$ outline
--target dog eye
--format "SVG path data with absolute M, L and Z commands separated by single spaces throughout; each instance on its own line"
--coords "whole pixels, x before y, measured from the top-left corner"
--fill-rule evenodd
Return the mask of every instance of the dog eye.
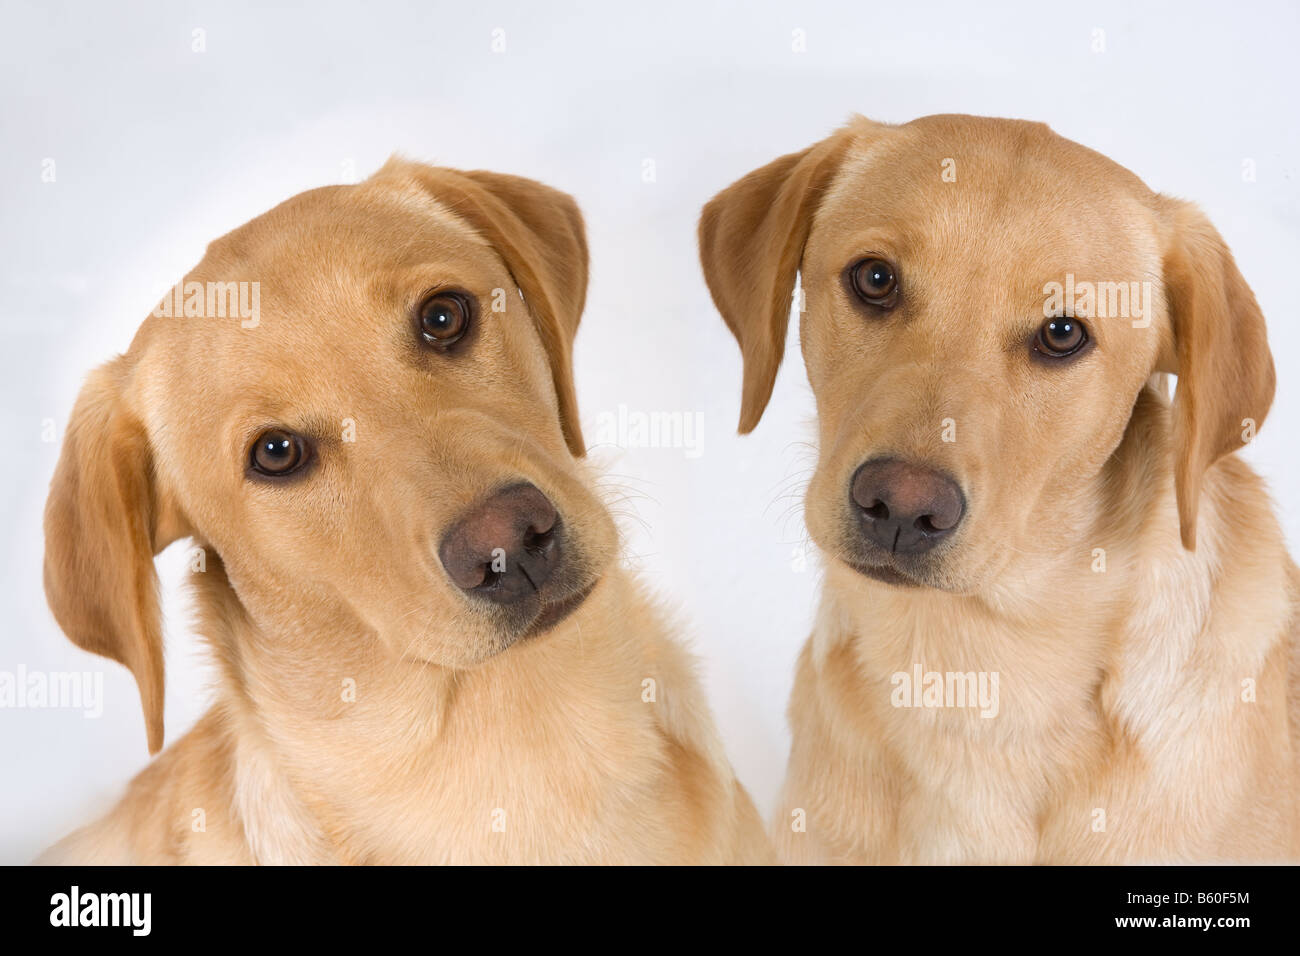
M 1053 357 L 1064 357 L 1078 352 L 1088 340 L 1086 329 L 1082 322 L 1075 318 L 1065 316 L 1046 320 L 1040 328 L 1034 342 L 1035 349 L 1042 354 Z
M 285 431 L 272 429 L 259 435 L 250 452 L 250 467 L 258 473 L 270 477 L 283 477 L 300 469 L 307 462 L 309 455 L 307 443 L 302 437 Z
M 425 341 L 440 348 L 446 348 L 462 338 L 470 327 L 471 309 L 468 297 L 458 292 L 440 292 L 425 299 L 419 307 L 418 314 L 420 333 Z
M 889 262 L 877 257 L 869 257 L 858 262 L 850 268 L 849 283 L 854 293 L 867 304 L 888 308 L 894 304 L 898 287 L 897 277 L 894 268 Z

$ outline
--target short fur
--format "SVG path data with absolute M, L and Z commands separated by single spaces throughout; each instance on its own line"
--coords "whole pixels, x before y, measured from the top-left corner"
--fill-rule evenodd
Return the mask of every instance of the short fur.
M 790 707 L 793 751 L 774 831 L 786 860 L 850 863 L 1045 863 L 1297 860 L 1300 856 L 1300 582 L 1261 480 L 1233 454 L 1262 422 L 1273 397 L 1274 375 L 1263 316 L 1221 237 L 1194 206 L 1155 194 L 1128 171 L 1036 123 L 937 115 L 896 127 L 858 118 L 823 142 L 754 171 L 710 201 L 700 222 L 701 260 L 714 300 L 745 355 L 741 432 L 756 426 L 781 360 L 796 273 L 802 281 L 801 344 L 818 410 L 819 462 L 806 496 L 807 525 L 827 564 L 820 609 L 799 661 Z M 876 456 L 905 458 L 954 476 L 968 499 L 965 519 L 945 546 L 911 563 L 864 546 L 848 491 L 856 466 Z M 1086 315 L 1095 347 L 1068 363 L 1034 360 L 1029 345 L 1044 316 L 1045 284 L 1070 272 L 1080 281 L 1151 281 L 1149 321 Z M 969 707 L 916 707 L 894 693 L 917 664 L 926 672 L 999 674 L 1000 712 L 990 719 Z M 851 263 L 882 255 L 899 269 L 900 303 L 887 313 L 864 307 L 843 280 Z M 894 585 L 854 569 L 880 565 L 911 579 Z M 1166 397 L 1166 375 L 1179 376 L 1172 402 Z
M 767 861 L 771 852 L 756 811 L 728 765 L 696 678 L 665 617 L 617 564 L 617 532 L 585 466 L 569 355 L 586 293 L 587 255 L 582 219 L 572 198 L 533 181 L 494 173 L 453 171 L 394 160 L 364 184 L 305 192 L 214 243 L 186 281 L 261 281 L 260 321 L 245 329 L 237 318 L 147 318 L 127 353 L 93 374 L 76 405 L 47 505 L 46 587 L 52 610 L 72 641 L 128 665 L 139 682 L 150 752 L 162 748 L 164 675 L 154 555 L 186 536 L 206 551 L 206 570 L 193 575 L 203 634 L 220 662 L 216 703 L 197 725 L 138 776 L 116 808 L 51 849 L 46 860 L 88 863 L 728 863 Z M 548 632 L 520 641 L 454 586 L 436 558 L 439 535 L 468 507 L 500 487 L 531 481 L 552 500 L 566 524 L 566 559 L 591 592 L 580 607 Z M 411 314 L 429 289 L 464 288 L 480 305 L 472 340 L 454 356 L 423 349 Z M 249 444 L 270 426 L 312 435 L 320 450 L 310 475 L 276 485 L 246 475 Z

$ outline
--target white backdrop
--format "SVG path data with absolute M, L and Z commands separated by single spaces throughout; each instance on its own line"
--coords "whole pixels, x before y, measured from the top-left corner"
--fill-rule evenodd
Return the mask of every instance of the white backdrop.
M 76 650 L 53 624 L 41 588 L 41 511 L 67 416 L 85 373 L 120 350 L 164 291 L 201 257 L 205 243 L 302 189 L 368 175 L 393 151 L 441 164 L 530 175 L 575 194 L 587 218 L 594 267 L 576 363 L 585 430 L 594 443 L 603 412 L 689 412 L 703 416 L 700 450 L 598 447 L 592 451 L 623 495 L 631 560 L 688 623 L 718 722 L 739 775 L 768 814 L 783 772 L 787 741 L 784 711 L 793 661 L 808 630 L 817 582 L 816 560 L 800 560 L 805 535 L 798 502 L 812 460 L 811 401 L 794 337 L 767 416 L 753 436 L 737 438 L 739 351 L 711 305 L 697 265 L 693 228 L 702 203 L 750 168 L 823 137 L 855 111 L 890 122 L 941 111 L 1037 118 L 1131 168 L 1155 188 L 1200 201 L 1225 236 L 1268 315 L 1280 386 L 1270 420 L 1246 454 L 1270 481 L 1294 551 L 1299 553 L 1300 367 L 1292 290 L 1300 255 L 1299 14 L 1296 3 L 1090 3 L 1068 11 L 1039 3 L 931 4 L 862 2 L 642 3 L 381 3 L 265 10 L 254 4 L 156 2 L 111 11 L 98 4 L 0 3 L 0 7 L 0 415 L 4 460 L 0 504 L 7 533 L 1 578 L 0 671 L 103 671 L 105 704 L 99 720 L 68 710 L 0 709 L 0 862 L 21 862 L 108 804 L 148 759 L 135 687 L 126 670 Z M 167 738 L 174 741 L 206 707 L 209 671 L 180 590 L 182 555 L 179 544 L 160 558 L 167 622 Z

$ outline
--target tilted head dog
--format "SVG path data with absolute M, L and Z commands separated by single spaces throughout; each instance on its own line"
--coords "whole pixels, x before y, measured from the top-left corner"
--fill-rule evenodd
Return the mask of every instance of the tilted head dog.
M 215 651 L 221 674 L 214 709 L 140 775 L 115 811 L 54 849 L 53 858 L 134 862 L 667 862 L 763 859 L 766 840 L 722 753 L 688 659 L 618 561 L 618 534 L 585 466 L 570 355 L 588 285 L 583 220 L 572 198 L 531 180 L 487 172 L 462 172 L 393 160 L 363 184 L 309 190 L 212 243 L 202 261 L 142 326 L 127 353 L 94 373 L 76 405 L 47 505 L 46 591 L 58 622 L 77 645 L 124 662 L 138 681 L 150 752 L 163 748 L 164 667 L 154 557 L 171 542 L 190 537 L 206 558 L 194 579 L 203 634 Z M 647 679 L 660 689 L 652 702 L 642 699 Z M 204 828 L 191 827 L 194 808 L 203 808 Z

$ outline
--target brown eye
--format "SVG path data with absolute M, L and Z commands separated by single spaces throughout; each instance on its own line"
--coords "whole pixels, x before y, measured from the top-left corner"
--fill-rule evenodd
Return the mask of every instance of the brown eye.
M 307 444 L 302 437 L 282 430 L 270 430 L 260 435 L 252 447 L 250 454 L 250 465 L 253 470 L 263 475 L 271 477 L 281 477 L 296 471 L 304 465 L 309 457 Z
M 429 297 L 420 306 L 418 316 L 421 336 L 429 343 L 441 347 L 447 347 L 462 338 L 468 330 L 470 323 L 470 305 L 467 296 L 453 292 L 442 292 Z
M 1035 347 L 1038 352 L 1051 357 L 1065 357 L 1078 351 L 1089 341 L 1085 326 L 1075 317 L 1060 317 L 1047 320 L 1040 328 L 1035 339 Z
M 893 306 L 898 286 L 895 270 L 892 265 L 883 259 L 872 257 L 860 261 L 851 268 L 849 279 L 852 289 L 857 296 L 869 304 L 884 307 Z

